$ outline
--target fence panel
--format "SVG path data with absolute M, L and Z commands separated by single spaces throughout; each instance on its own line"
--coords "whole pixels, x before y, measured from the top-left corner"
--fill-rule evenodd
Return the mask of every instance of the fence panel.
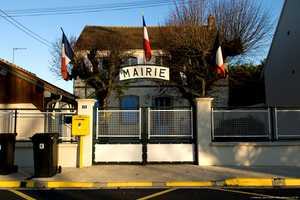
M 97 124 L 96 133 L 96 140 L 100 137 L 139 137 L 140 140 L 141 138 L 141 109 L 137 110 L 98 110 L 97 108 L 97 114 L 96 126 Z
M 0 112 L 0 133 L 11 133 L 13 132 L 13 128 L 14 122 L 13 124 L 13 119 L 14 113 L 13 115 L 13 110 L 9 111 L 9 110 L 6 112 Z
M 186 110 L 178 110 L 180 109 L 172 110 L 152 110 L 148 107 L 148 138 L 153 137 L 170 137 L 187 136 L 192 138 L 193 136 L 193 132 L 192 109 Z
M 300 137 L 300 110 L 278 110 L 276 107 L 275 110 L 276 130 L 276 139 L 285 138 L 291 138 Z
M 37 110 L 11 109 L 13 110 L 3 109 L 0 113 L 0 133 L 11 133 L 15 132 L 18 133 L 17 140 L 27 140 L 31 137 L 36 133 L 56 132 L 60 133 L 60 139 L 65 140 L 71 140 L 75 138 L 72 137 L 71 124 L 70 122 L 65 122 L 64 117 L 67 115 L 71 116 L 76 113 L 68 112 L 41 112 Z
M 213 110 L 212 122 L 213 126 L 213 140 L 215 136 L 216 137 L 267 137 L 271 138 L 270 127 L 270 119 L 269 110 Z
M 63 119 L 65 115 L 70 114 L 69 112 L 20 112 L 18 113 L 17 122 L 17 127 L 18 139 L 28 139 L 36 133 L 48 133 L 55 132 L 60 133 L 60 138 L 63 139 L 71 139 L 72 137 L 71 132 L 71 124 L 67 123 L 64 123 L 64 119 Z

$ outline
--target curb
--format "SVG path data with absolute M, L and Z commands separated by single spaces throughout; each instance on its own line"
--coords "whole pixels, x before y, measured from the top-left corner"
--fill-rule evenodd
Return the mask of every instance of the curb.
M 224 186 L 269 186 L 273 187 L 286 186 L 300 186 L 300 179 L 294 178 L 277 178 L 273 179 L 269 178 L 232 178 L 218 181 L 188 182 L 87 182 L 65 181 L 30 181 L 26 180 L 20 181 L 0 181 L 0 188 L 53 188 L 107 188 L 130 187 L 201 187 Z

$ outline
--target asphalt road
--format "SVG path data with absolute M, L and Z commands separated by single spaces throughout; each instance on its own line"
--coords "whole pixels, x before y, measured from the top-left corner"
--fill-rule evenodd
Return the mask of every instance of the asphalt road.
M 0 190 L 0 200 L 25 200 L 23 199 L 31 200 L 37 199 L 38 200 L 48 200 L 53 199 L 57 200 L 61 199 L 66 200 L 88 199 L 89 200 L 118 200 L 116 199 L 129 200 L 137 199 L 144 200 L 148 199 L 157 200 L 165 200 L 169 199 L 182 200 L 186 199 L 189 200 L 193 199 L 202 200 L 229 200 L 238 199 L 238 200 L 249 199 L 300 199 L 300 188 L 268 188 L 270 189 L 262 188 L 242 188 L 238 187 L 234 188 L 223 188 L 214 187 L 210 188 L 176 188 L 154 189 L 82 189 L 76 189 L 72 190 L 68 189 L 53 189 L 31 190 Z

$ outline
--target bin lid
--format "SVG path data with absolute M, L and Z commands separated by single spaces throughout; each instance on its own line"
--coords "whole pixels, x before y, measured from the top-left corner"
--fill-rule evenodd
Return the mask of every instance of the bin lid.
M 13 137 L 17 135 L 19 133 L 0 133 L 0 137 Z
M 52 138 L 50 137 L 59 136 L 59 133 L 37 133 L 33 135 L 32 138 L 47 137 Z

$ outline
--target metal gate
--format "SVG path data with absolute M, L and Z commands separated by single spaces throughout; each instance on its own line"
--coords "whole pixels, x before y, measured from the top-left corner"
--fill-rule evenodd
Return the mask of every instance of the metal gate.
M 181 107 L 155 107 L 127 108 L 110 108 L 104 111 L 99 108 L 95 108 L 95 122 L 94 155 L 94 163 L 127 162 L 138 162 L 146 164 L 152 162 L 194 162 L 195 158 L 194 153 L 195 149 L 193 141 L 193 116 L 191 108 Z

